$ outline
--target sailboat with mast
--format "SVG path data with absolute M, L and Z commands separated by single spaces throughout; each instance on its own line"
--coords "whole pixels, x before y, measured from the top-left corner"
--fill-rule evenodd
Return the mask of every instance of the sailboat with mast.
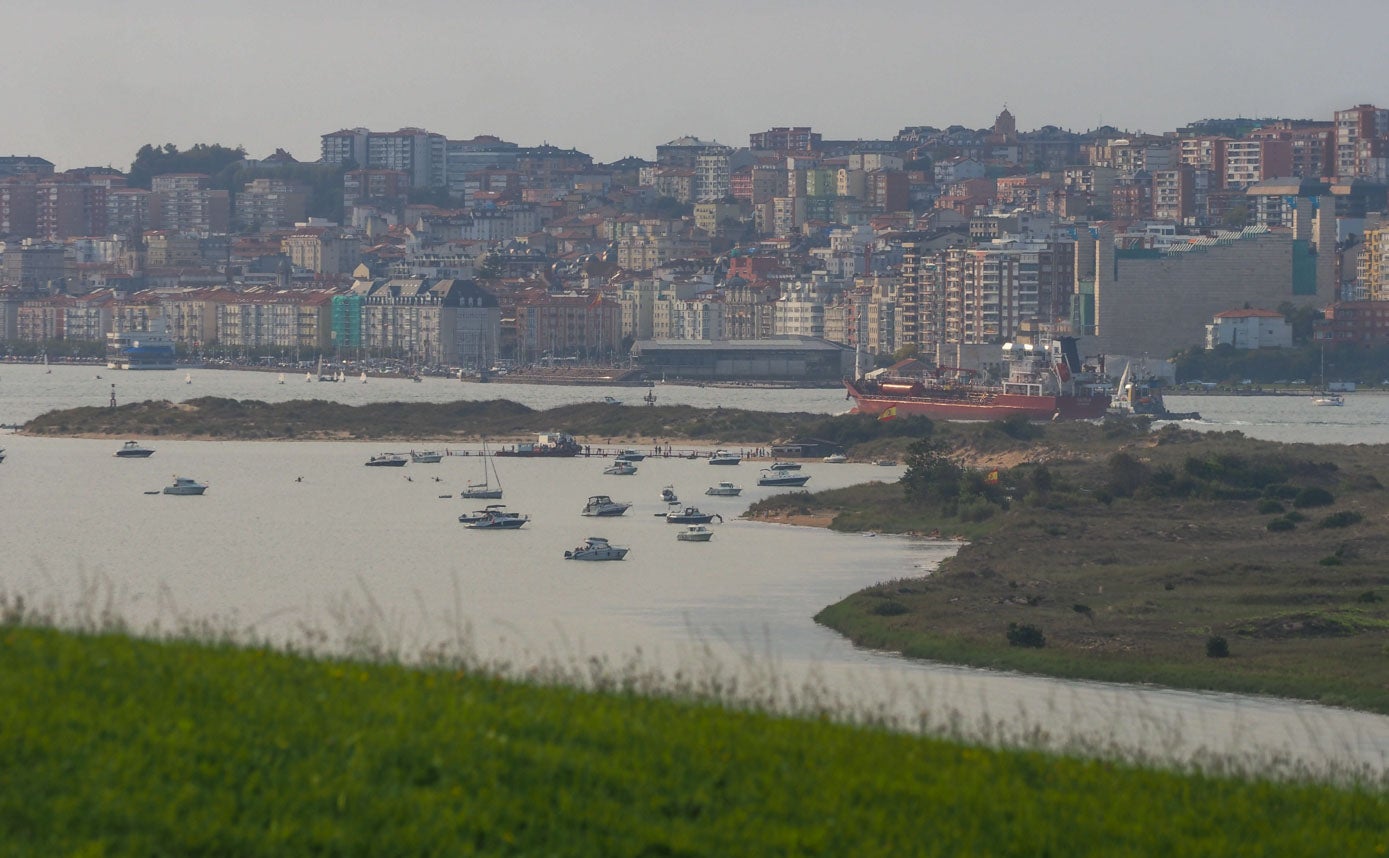
M 1312 404 L 1316 406 L 1344 406 L 1344 399 L 1340 394 L 1327 389 L 1325 379 L 1325 349 L 1323 344 L 1321 348 L 1319 390 L 1312 396 Z
M 467 499 L 501 499 L 503 495 L 501 483 L 495 467 L 495 461 L 493 456 L 489 454 L 485 442 L 481 455 L 483 462 L 483 479 L 481 483 L 469 482 L 464 490 L 460 493 L 460 497 Z

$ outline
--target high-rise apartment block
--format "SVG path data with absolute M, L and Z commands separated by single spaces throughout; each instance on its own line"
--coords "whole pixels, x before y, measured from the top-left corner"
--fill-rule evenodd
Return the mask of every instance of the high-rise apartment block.
M 1363 177 L 1369 166 L 1366 161 L 1373 156 L 1374 141 L 1389 138 L 1389 109 L 1383 109 L 1367 104 L 1362 104 L 1346 110 L 1334 111 L 1335 139 L 1335 176 L 1345 178 Z
M 358 168 L 378 170 L 394 170 L 406 173 L 413 188 L 446 186 L 447 142 L 443 135 L 416 128 L 404 128 L 394 132 L 374 132 L 360 127 L 321 135 L 321 163 L 336 166 L 355 164 Z

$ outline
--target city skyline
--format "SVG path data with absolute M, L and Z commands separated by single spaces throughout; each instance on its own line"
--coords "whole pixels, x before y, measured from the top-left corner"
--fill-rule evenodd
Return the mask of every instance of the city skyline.
M 536 3 L 523 15 L 513 6 L 419 0 L 390 8 L 312 2 L 285 7 L 258 0 L 197 12 L 165 0 L 135 0 L 116 15 L 105 5 L 70 3 L 37 8 L 7 23 L 12 38 L 0 108 L 10 118 L 0 151 L 48 158 L 60 169 L 104 165 L 125 169 L 143 143 L 241 145 L 255 158 L 282 147 L 304 162 L 318 159 L 320 135 L 343 127 L 423 127 L 457 140 L 490 133 L 523 145 L 575 147 L 604 162 L 630 155 L 651 158 L 657 145 L 685 134 L 742 147 L 749 133 L 780 125 L 810 125 L 829 139 L 885 138 L 910 125 L 987 127 L 1004 103 L 1017 117 L 1020 131 L 1051 124 L 1079 130 L 1111 125 L 1124 130 L 1162 132 L 1201 118 L 1280 116 L 1329 120 L 1333 110 L 1389 99 L 1375 84 L 1376 28 L 1337 26 L 1380 13 L 1368 0 L 1342 3 L 1319 30 L 1289 28 L 1290 15 L 1306 10 L 1288 3 L 1169 4 L 1160 17 L 1085 1 L 1058 4 L 998 3 L 986 15 L 965 6 L 930 9 L 891 0 L 845 10 L 829 3 L 709 2 L 697 18 L 622 0 L 573 7 Z

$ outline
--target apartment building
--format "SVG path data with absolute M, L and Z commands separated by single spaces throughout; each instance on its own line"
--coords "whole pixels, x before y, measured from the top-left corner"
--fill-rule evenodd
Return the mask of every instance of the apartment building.
M 339 166 L 350 163 L 367 170 L 391 170 L 407 175 L 411 188 L 440 187 L 446 186 L 447 142 L 443 135 L 416 128 L 403 128 L 393 132 L 375 132 L 359 127 L 326 134 L 321 137 L 321 160 L 324 164 Z
M 1349 109 L 1334 111 L 1333 122 L 1335 127 L 1334 160 L 1335 176 L 1343 178 L 1363 177 L 1368 165 L 1362 160 L 1373 147 L 1361 145 L 1370 141 L 1389 137 L 1389 109 L 1382 109 L 1369 104 L 1361 104 Z
M 1224 170 L 1223 185 L 1226 189 L 1239 190 L 1267 179 L 1292 176 L 1292 145 L 1286 140 L 1254 139 L 1222 141 Z
M 1195 222 L 1196 208 L 1195 204 L 1196 168 L 1188 164 L 1179 164 L 1174 169 L 1155 172 L 1152 177 L 1152 216 L 1158 219 L 1171 220 L 1181 224 L 1191 224 Z
M 0 285 L 27 287 L 33 289 L 48 289 L 61 291 L 68 278 L 73 274 L 73 268 L 64 248 L 58 244 L 25 242 L 17 245 L 11 241 L 0 258 Z
M 234 219 L 239 225 L 249 228 L 288 226 L 304 221 L 307 216 L 308 189 L 305 185 L 276 178 L 259 178 L 245 185 L 236 199 Z
M 282 249 L 295 267 L 325 275 L 350 275 L 361 261 L 361 242 L 356 235 L 335 227 L 324 227 L 313 226 L 300 228 L 283 238 Z
M 1362 244 L 1358 255 L 1357 272 L 1359 285 L 1362 292 L 1370 301 L 1389 301 L 1389 224 L 1381 223 L 1364 231 Z
M 763 151 L 790 152 L 794 151 L 809 152 L 816 150 L 821 143 L 822 135 L 812 131 L 811 127 L 774 127 L 766 131 L 751 133 L 749 137 L 749 149 Z
M 325 350 L 329 345 L 332 291 L 322 290 L 307 292 L 300 290 L 269 290 L 224 293 L 215 305 L 217 316 L 217 341 L 223 348 L 244 349 L 271 348 L 281 350 L 297 350 L 308 353 Z
M 166 174 L 152 177 L 149 204 L 150 227 L 182 232 L 194 232 L 204 234 L 228 232 L 230 221 L 230 204 L 228 192 L 210 188 L 210 177 L 204 174 Z
M 1336 134 L 1334 123 L 1297 124 L 1287 120 L 1282 120 L 1262 126 L 1249 133 L 1249 139 L 1287 141 L 1290 149 L 1290 177 L 1315 179 L 1332 176 L 1334 172 L 1334 143 Z
M 572 357 L 594 359 L 609 359 L 620 353 L 622 341 L 622 309 L 619 304 L 600 295 L 584 295 L 569 294 L 537 296 L 519 300 L 516 307 L 516 352 L 518 360 L 532 364 L 546 357 Z

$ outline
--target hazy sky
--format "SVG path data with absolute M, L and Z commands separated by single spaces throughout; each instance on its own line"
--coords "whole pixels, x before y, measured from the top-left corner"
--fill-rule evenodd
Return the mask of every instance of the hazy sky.
M 1163 131 L 1197 118 L 1275 115 L 1329 119 L 1333 110 L 1364 102 L 1389 105 L 1389 67 L 1383 35 L 1389 16 L 1386 0 L 1349 0 L 1320 4 L 1279 0 L 977 2 L 763 2 L 759 0 L 535 2 L 299 0 L 199 3 L 164 0 L 53 0 L 3 14 L 4 50 L 0 57 L 0 154 L 40 155 L 63 169 L 86 165 L 128 166 L 142 143 L 243 145 L 254 158 L 283 147 L 302 160 L 318 159 L 320 134 L 355 125 L 383 131 L 414 125 L 457 139 L 490 133 L 522 145 L 573 146 L 604 162 L 630 154 L 653 158 L 656 145 L 685 134 L 746 146 L 749 133 L 780 125 L 809 125 L 831 139 L 889 137 L 907 125 L 987 127 L 1005 101 L 1024 131 L 1049 123 L 1080 130 L 1106 124 L 1129 130 Z

